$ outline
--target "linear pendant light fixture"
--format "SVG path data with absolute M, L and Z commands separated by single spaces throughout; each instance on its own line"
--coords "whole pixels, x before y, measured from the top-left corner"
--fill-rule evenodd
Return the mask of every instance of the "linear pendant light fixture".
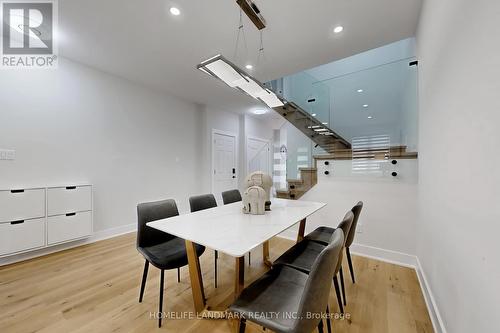
M 204 61 L 197 66 L 198 69 L 222 81 L 231 87 L 237 89 L 258 100 L 264 103 L 271 108 L 282 106 L 285 104 L 282 101 L 275 93 L 263 86 L 260 82 L 253 78 L 247 73 L 225 58 L 221 55 L 217 55 Z

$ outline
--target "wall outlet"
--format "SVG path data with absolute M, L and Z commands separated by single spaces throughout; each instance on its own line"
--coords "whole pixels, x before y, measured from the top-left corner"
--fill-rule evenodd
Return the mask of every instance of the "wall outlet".
M 15 160 L 15 150 L 0 149 L 0 160 Z
M 364 229 L 364 228 L 363 224 L 359 223 L 358 224 L 356 228 L 356 232 L 359 233 L 363 233 Z

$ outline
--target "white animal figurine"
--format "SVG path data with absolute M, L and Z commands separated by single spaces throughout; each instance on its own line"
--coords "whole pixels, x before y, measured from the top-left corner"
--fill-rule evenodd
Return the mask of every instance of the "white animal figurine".
M 253 186 L 258 186 L 264 189 L 266 195 L 266 199 L 265 210 L 270 211 L 271 202 L 270 197 L 271 189 L 273 184 L 272 181 L 272 177 L 268 175 L 261 171 L 257 171 L 252 173 L 247 176 L 244 183 L 247 188 Z
M 243 209 L 243 213 L 247 214 L 258 215 L 265 215 L 265 193 L 264 189 L 258 186 L 251 186 L 244 191 L 242 200 L 244 205 Z

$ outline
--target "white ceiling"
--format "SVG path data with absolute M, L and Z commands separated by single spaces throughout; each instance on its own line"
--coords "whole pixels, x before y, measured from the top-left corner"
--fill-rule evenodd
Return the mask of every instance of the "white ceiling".
M 243 112 L 260 105 L 196 69 L 196 65 L 204 59 L 220 53 L 233 60 L 239 17 L 239 8 L 234 0 L 144 0 L 59 0 L 60 55 L 76 61 L 197 103 L 216 106 L 237 112 Z M 416 30 L 422 0 L 255 0 L 268 24 L 263 33 L 265 50 L 265 62 L 251 73 L 259 80 L 266 81 L 349 56 L 414 35 Z M 244 16 L 245 33 L 248 46 L 248 55 L 244 58 L 244 48 L 240 43 L 240 65 L 249 62 L 255 65 L 259 46 L 259 33 L 250 21 Z M 181 9 L 181 16 L 172 16 L 168 11 L 172 5 Z M 342 33 L 335 35 L 332 30 L 337 24 L 346 27 Z

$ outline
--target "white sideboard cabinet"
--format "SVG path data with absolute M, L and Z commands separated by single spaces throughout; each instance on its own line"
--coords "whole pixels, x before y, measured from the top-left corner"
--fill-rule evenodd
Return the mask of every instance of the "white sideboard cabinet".
M 92 185 L 67 185 L 69 186 L 0 190 L 0 257 L 4 257 L 47 247 L 88 237 L 92 235 L 93 228 L 92 195 Z

